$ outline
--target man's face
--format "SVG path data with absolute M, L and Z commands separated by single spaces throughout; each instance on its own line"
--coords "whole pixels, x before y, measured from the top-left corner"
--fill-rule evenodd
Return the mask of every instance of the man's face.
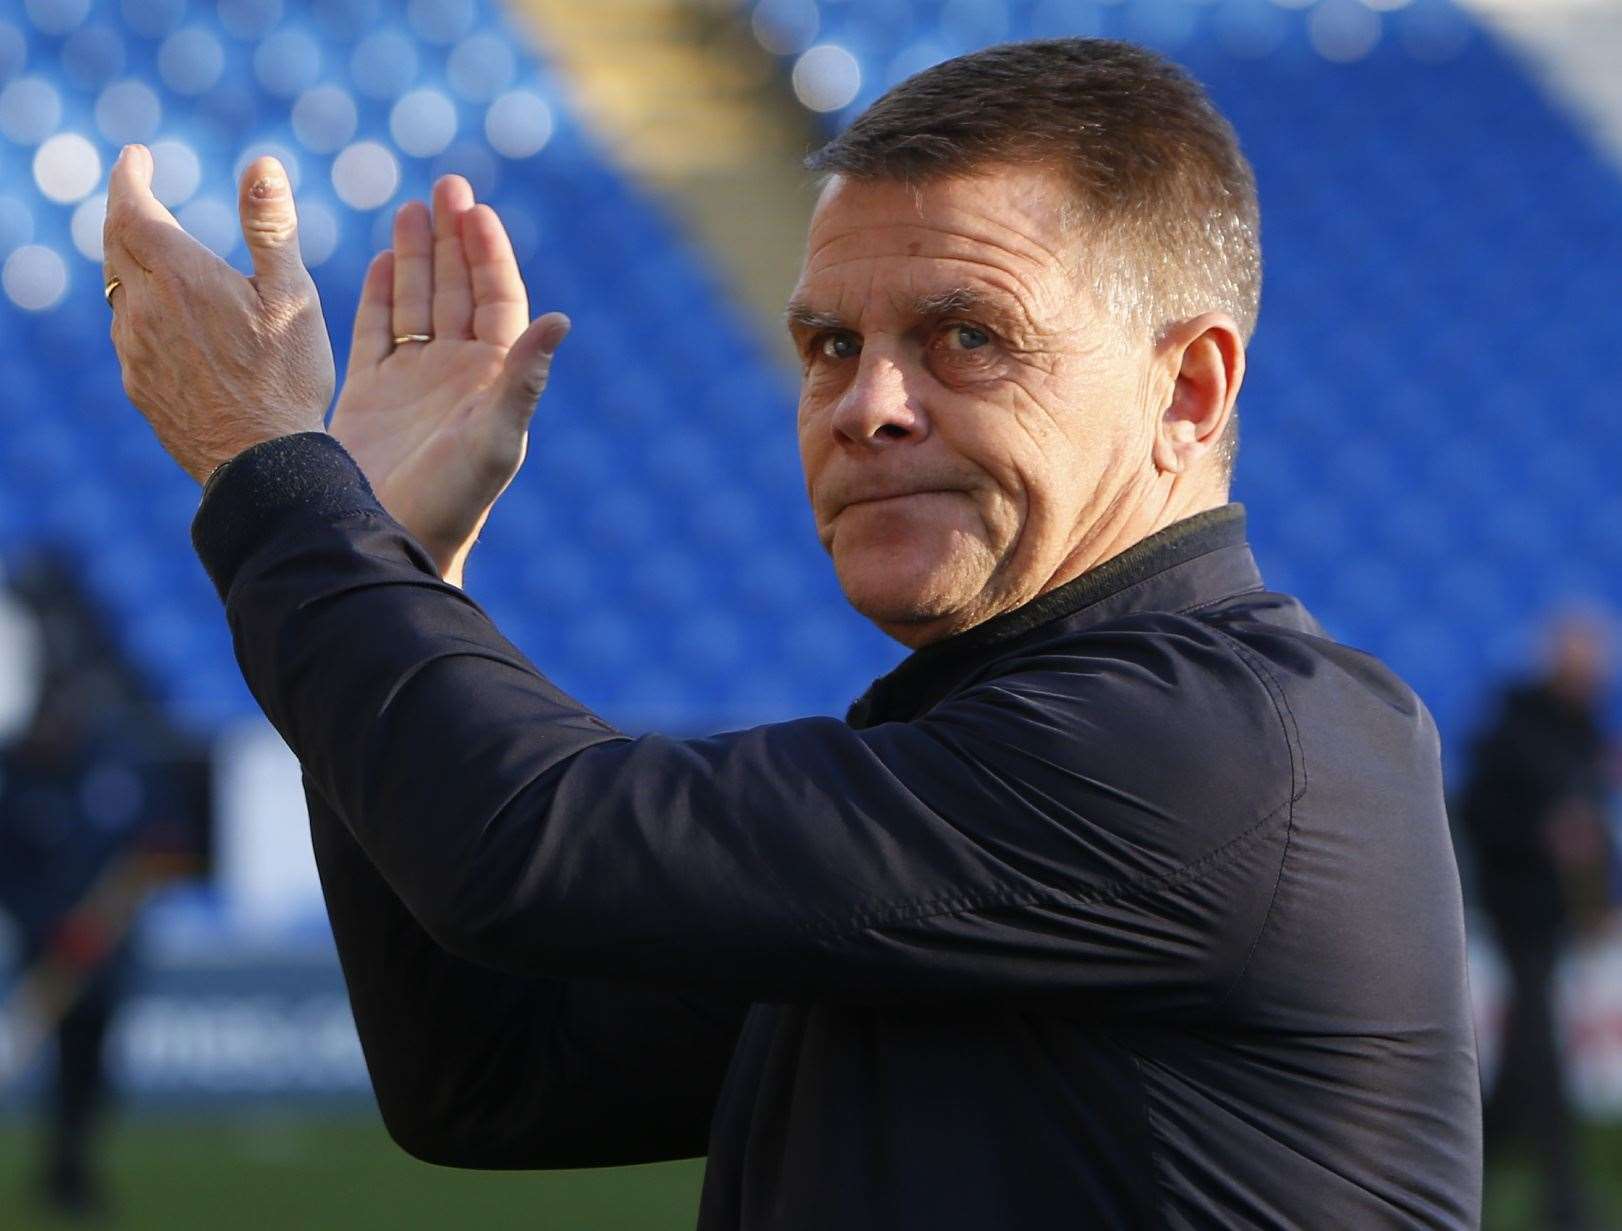
M 1085 248 L 1063 225 L 1064 182 L 1042 169 L 999 168 L 922 186 L 834 179 L 824 192 L 811 221 L 806 262 L 789 308 L 789 323 L 805 367 L 798 414 L 799 446 L 818 532 L 850 602 L 892 636 L 916 647 L 1011 609 L 1072 576 L 1117 507 L 1126 506 L 1152 477 L 1155 382 L 1152 345 L 1106 314 L 1080 280 Z

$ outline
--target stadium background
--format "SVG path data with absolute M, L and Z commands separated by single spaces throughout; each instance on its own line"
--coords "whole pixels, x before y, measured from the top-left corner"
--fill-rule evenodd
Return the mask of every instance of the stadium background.
M 900 653 L 843 605 L 804 510 L 791 430 L 794 384 L 772 315 L 791 279 L 811 192 L 796 159 L 895 81 L 942 58 L 1002 39 L 1077 33 L 1131 38 L 1168 52 L 1202 79 L 1237 127 L 1259 174 L 1267 267 L 1261 323 L 1251 354 L 1237 486 L 1269 582 L 1302 595 L 1336 636 L 1383 656 L 1416 685 L 1438 717 L 1454 768 L 1488 689 L 1528 664 L 1539 620 L 1564 602 L 1622 605 L 1622 489 L 1610 446 L 1622 430 L 1613 366 L 1622 332 L 1616 295 L 1622 263 L 1622 97 L 1603 94 L 1622 49 L 1622 6 L 1603 0 L 1066 0 L 524 0 L 511 8 L 480 0 L 0 0 L 0 560 L 45 544 L 64 552 L 175 723 L 214 747 L 219 823 L 215 877 L 163 894 L 142 919 L 143 979 L 115 1034 L 115 1070 L 129 1099 L 113 1149 L 127 1226 L 212 1226 L 235 1210 L 253 1225 L 672 1227 L 690 1224 L 698 1171 L 691 1165 L 577 1176 L 451 1176 L 394 1156 L 375 1121 L 313 880 L 294 771 L 237 678 L 217 600 L 186 544 L 196 487 L 168 462 L 120 392 L 98 269 L 106 171 L 122 142 L 148 142 L 158 161 L 156 191 L 194 234 L 241 267 L 233 174 L 254 152 L 278 153 L 295 179 L 305 252 L 320 288 L 340 360 L 366 259 L 386 242 L 392 207 L 455 170 L 498 208 L 514 237 L 536 309 L 563 308 L 576 322 L 539 415 L 530 458 L 475 553 L 468 589 L 557 681 L 625 727 L 695 732 L 811 712 L 836 713 Z M 1599 1125 L 1622 1117 L 1622 955 L 1601 945 L 1572 967 L 1568 997 L 1582 1099 Z M 27 1076 L 0 1093 L 0 1183 L 21 1167 Z M 1476 979 L 1489 1062 L 1496 968 L 1482 943 Z M 1494 1191 L 1507 1225 L 1518 1199 L 1512 1176 Z

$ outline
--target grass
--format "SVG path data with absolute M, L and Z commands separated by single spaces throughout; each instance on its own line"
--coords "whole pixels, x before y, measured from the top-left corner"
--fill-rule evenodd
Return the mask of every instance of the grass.
M 411 1159 L 392 1144 L 374 1115 L 347 1114 L 324 1117 L 223 1118 L 130 1116 L 117 1121 L 106 1138 L 105 1173 L 114 1215 L 105 1225 L 124 1231 L 214 1231 L 226 1227 L 293 1229 L 339 1227 L 352 1231 L 469 1227 L 489 1231 L 523 1228 L 527 1231 L 667 1231 L 694 1226 L 702 1161 L 576 1172 L 470 1172 L 433 1167 Z M 0 1127 L 0 1226 L 48 1231 L 71 1225 L 42 1217 L 20 1198 L 31 1190 L 34 1141 L 24 1126 L 12 1120 Z
M 1484 1203 L 1484 1231 L 1545 1231 L 1542 1206 L 1542 1194 L 1535 1169 L 1525 1160 L 1511 1160 L 1488 1175 Z M 1581 1142 L 1595 1225 L 1601 1227 L 1622 1226 L 1622 1124 L 1608 1123 L 1585 1125 Z
M 457 1227 L 494 1231 L 671 1231 L 694 1226 L 702 1160 L 631 1168 L 551 1173 L 464 1172 L 418 1164 L 392 1145 L 374 1115 L 345 1113 L 325 1116 L 220 1117 L 131 1115 L 115 1123 L 106 1140 L 105 1167 L 116 1216 L 105 1225 L 124 1231 L 212 1231 L 224 1227 L 413 1231 Z M 0 1122 L 0 1224 L 23 1231 L 55 1231 L 68 1225 L 26 1212 L 34 1144 L 25 1126 L 14 1120 Z M 1531 1231 L 1539 1227 L 1536 1179 L 1527 1165 L 1511 1165 L 1489 1177 L 1485 1231 Z M 1601 1211 L 1615 1224 L 1622 1209 L 1622 1124 L 1589 1127 L 1584 1143 Z

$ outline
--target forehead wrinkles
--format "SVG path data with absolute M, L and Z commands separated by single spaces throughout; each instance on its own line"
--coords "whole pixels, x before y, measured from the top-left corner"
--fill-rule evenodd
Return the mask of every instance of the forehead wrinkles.
M 992 299 L 1034 329 L 1055 309 L 1057 296 L 1068 288 L 1069 272 L 1037 245 L 1017 246 L 1017 231 L 1004 233 L 1016 243 L 1003 243 L 1004 236 L 971 236 L 908 222 L 846 228 L 811 248 L 801 290 L 813 297 L 830 294 L 839 301 L 830 307 L 853 318 L 882 305 L 897 313 L 909 311 L 920 297 L 963 287 L 984 287 Z
M 838 261 L 860 252 L 867 255 L 906 251 L 914 255 L 958 255 L 967 250 L 984 249 L 986 259 L 1006 262 L 1013 268 L 1026 265 L 1033 271 L 1067 268 L 1067 257 L 1051 245 L 1063 239 L 1050 240 L 1034 233 L 1038 225 L 1016 201 L 1007 202 L 1014 221 L 1007 222 L 981 212 L 921 201 L 903 213 L 892 200 L 888 208 L 861 211 L 857 202 L 839 202 L 812 223 L 807 262 Z

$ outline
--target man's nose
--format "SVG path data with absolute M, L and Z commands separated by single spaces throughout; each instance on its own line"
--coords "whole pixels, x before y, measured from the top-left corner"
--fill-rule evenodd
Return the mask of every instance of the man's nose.
M 927 433 L 928 425 L 922 406 L 915 396 L 916 379 L 896 357 L 866 349 L 860 356 L 856 375 L 834 408 L 831 426 L 840 444 L 848 448 L 867 449 L 917 440 Z

